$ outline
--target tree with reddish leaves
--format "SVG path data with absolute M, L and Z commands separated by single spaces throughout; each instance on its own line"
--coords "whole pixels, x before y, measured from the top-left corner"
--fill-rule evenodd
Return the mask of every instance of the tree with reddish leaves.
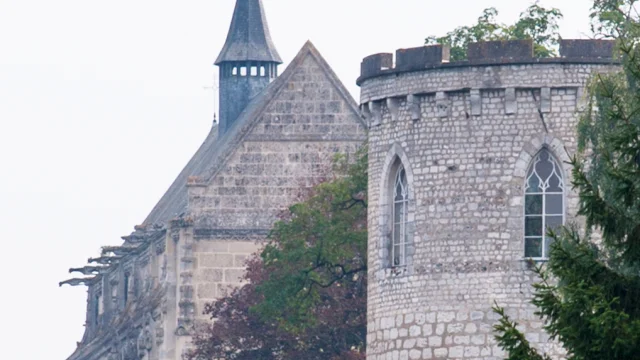
M 213 323 L 198 329 L 193 340 L 194 348 L 186 357 L 191 360 L 232 359 L 236 360 L 263 359 L 356 360 L 365 359 L 366 324 L 367 176 L 366 148 L 362 148 L 356 155 L 355 161 L 350 161 L 345 155 L 336 159 L 334 170 L 336 177 L 316 186 L 306 200 L 290 207 L 275 225 L 262 252 L 248 261 L 245 278 L 247 284 L 206 307 L 205 313 L 213 319 Z

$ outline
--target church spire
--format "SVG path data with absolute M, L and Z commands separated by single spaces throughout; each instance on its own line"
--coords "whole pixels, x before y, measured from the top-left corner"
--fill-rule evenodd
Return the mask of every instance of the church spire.
M 215 63 L 217 65 L 227 62 L 248 61 L 268 62 L 281 64 L 282 61 L 275 47 L 271 38 L 262 2 L 262 0 L 237 0 L 229 32 L 224 46 Z
M 237 0 L 232 20 L 225 44 L 215 63 L 219 68 L 220 87 L 219 120 L 219 135 L 224 134 L 247 106 L 252 98 L 259 94 L 277 75 L 277 66 L 282 63 L 281 59 L 271 39 L 263 6 L 262 0 Z

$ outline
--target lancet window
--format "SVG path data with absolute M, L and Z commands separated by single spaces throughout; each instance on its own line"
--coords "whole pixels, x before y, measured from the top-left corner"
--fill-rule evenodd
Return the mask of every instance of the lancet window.
M 391 240 L 390 263 L 392 267 L 401 267 L 406 265 L 408 238 L 407 223 L 408 225 L 408 216 L 409 194 L 406 172 L 401 163 L 397 168 L 394 183 L 392 205 L 392 218 L 393 224 Z
M 547 234 L 549 229 L 556 230 L 564 224 L 565 218 L 565 186 L 561 167 L 559 163 L 545 147 L 534 158 L 527 173 L 525 188 L 525 246 L 524 253 L 525 257 L 537 260 L 544 260 L 548 258 L 550 246 L 553 240 Z

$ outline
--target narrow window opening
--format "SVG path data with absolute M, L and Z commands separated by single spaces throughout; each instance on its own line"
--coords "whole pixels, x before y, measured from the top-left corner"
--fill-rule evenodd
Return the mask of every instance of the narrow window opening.
M 242 68 L 241 66 L 241 76 L 247 76 L 247 68 L 243 66 Z
M 260 69 L 260 76 L 264 77 L 265 75 L 266 77 L 266 71 L 265 66 L 261 66 Z
M 258 70 L 257 66 L 252 66 L 251 69 L 251 76 L 257 76 L 258 74 Z
M 93 320 L 95 325 L 99 325 L 99 318 L 101 314 L 101 295 L 97 293 L 94 297 L 93 312 Z
M 101 292 L 98 296 L 98 314 L 101 315 L 104 313 L 104 298 L 102 293 Z
M 125 274 L 124 281 L 124 301 L 125 307 L 128 302 L 129 288 L 129 284 L 130 276 L 129 274 Z
M 232 75 L 235 76 L 239 75 L 238 74 L 238 69 L 237 67 L 233 67 L 232 71 Z
M 407 229 L 408 219 L 408 207 L 409 199 L 408 186 L 405 168 L 401 164 L 397 167 L 392 195 L 392 230 L 390 256 L 390 263 L 392 267 L 401 267 L 406 266 L 406 260 L 407 256 L 406 252 L 408 243 L 408 233 Z
M 565 218 L 564 190 L 565 190 L 561 167 L 545 147 L 536 155 L 527 173 L 525 188 L 525 219 L 524 230 L 525 248 L 524 253 L 526 258 L 531 258 L 535 260 L 546 260 L 549 256 L 549 252 L 553 239 L 547 236 L 547 230 L 557 230 L 564 224 Z
M 118 288 L 118 282 L 116 281 L 112 281 L 111 284 L 111 302 L 109 310 L 113 312 L 114 310 L 118 310 L 119 309 Z

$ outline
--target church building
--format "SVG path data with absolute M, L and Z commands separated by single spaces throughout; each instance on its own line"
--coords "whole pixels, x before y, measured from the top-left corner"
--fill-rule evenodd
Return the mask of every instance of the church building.
M 81 275 L 60 284 L 88 286 L 87 312 L 84 336 L 68 360 L 179 360 L 190 345 L 190 338 L 196 323 L 210 320 L 202 314 L 206 304 L 215 301 L 241 282 L 247 257 L 258 250 L 280 212 L 299 200 L 300 189 L 309 188 L 328 175 L 334 155 L 338 153 L 352 153 L 366 141 L 366 133 L 357 104 L 314 46 L 308 41 L 280 76 L 277 68 L 282 62 L 270 35 L 262 0 L 237 0 L 227 40 L 215 64 L 219 67 L 220 101 L 219 125 L 215 123 L 200 147 L 142 223 L 116 247 L 102 247 L 102 257 L 90 259 L 87 266 L 69 270 Z

